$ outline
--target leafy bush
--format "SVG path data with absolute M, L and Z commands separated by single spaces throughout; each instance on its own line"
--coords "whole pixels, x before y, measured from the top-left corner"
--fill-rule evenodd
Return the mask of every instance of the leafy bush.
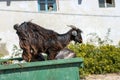
M 70 44 L 68 47 L 72 50 L 77 54 L 77 57 L 83 58 L 84 62 L 84 68 L 80 69 L 80 72 L 82 75 L 87 74 L 96 74 L 107 73 L 120 72 L 120 48 L 116 47 L 112 45 L 108 45 L 96 46 L 89 44 L 79 44 L 73 45 L 75 44 Z
M 21 57 L 22 53 L 22 49 L 18 48 L 17 45 L 13 45 L 13 47 L 12 52 L 13 50 L 11 57 L 11 58 L 20 57 Z
M 105 36 L 102 38 L 96 33 L 91 33 L 86 36 L 88 37 L 87 42 L 89 44 L 100 45 L 111 44 L 113 41 L 109 38 L 111 30 L 110 28 L 109 28 Z

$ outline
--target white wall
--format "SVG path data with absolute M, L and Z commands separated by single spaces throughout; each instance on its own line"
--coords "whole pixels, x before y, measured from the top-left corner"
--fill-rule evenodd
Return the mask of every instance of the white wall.
M 110 37 L 114 42 L 114 44 L 117 44 L 120 39 L 120 26 L 119 20 L 120 22 L 120 9 L 119 11 L 120 5 L 120 0 L 115 0 L 116 4 L 116 7 L 114 8 L 99 8 L 98 4 L 98 0 L 83 0 L 80 2 L 82 3 L 78 5 L 78 1 L 76 0 L 60 0 L 59 3 L 59 7 L 57 12 L 38 12 L 38 6 L 37 1 L 13 1 L 11 0 L 10 4 L 8 7 L 6 1 L 0 1 L 0 38 L 2 38 L 2 41 L 0 41 L 1 42 L 5 42 L 7 44 L 7 48 L 10 53 L 12 53 L 13 44 L 17 44 L 18 46 L 18 36 L 17 36 L 13 27 L 14 24 L 19 23 L 19 24 L 25 21 L 28 21 L 32 19 L 32 22 L 34 22 L 46 28 L 48 28 L 60 33 L 64 33 L 69 30 L 69 28 L 65 26 L 71 24 L 72 24 L 78 27 L 83 30 L 83 38 L 85 43 L 87 39 L 87 34 L 95 32 L 96 33 L 101 37 L 104 37 L 106 34 L 108 28 L 111 28 L 111 32 Z

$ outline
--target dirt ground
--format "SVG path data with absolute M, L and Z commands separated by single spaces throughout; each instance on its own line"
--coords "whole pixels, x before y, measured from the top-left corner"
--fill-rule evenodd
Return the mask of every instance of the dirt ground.
M 112 73 L 114 74 L 110 74 L 98 75 L 90 75 L 86 77 L 84 78 L 86 79 L 79 79 L 82 80 L 120 80 L 120 73 Z

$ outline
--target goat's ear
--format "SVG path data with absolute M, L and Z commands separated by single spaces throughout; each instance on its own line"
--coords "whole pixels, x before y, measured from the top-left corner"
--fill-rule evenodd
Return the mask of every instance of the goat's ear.
M 78 29 L 73 25 L 67 25 L 67 26 L 72 28 L 73 29 Z
M 19 26 L 20 25 L 16 24 L 13 26 L 16 31 L 17 29 Z
M 72 35 L 75 36 L 77 36 L 77 32 L 76 31 L 72 31 Z

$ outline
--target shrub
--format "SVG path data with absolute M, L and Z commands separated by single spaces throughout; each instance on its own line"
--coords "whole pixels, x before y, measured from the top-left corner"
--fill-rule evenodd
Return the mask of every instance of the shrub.
M 120 72 L 120 48 L 118 47 L 113 46 L 115 45 L 108 45 L 110 44 L 99 46 L 97 46 L 89 44 L 79 44 L 73 45 L 75 44 L 71 44 L 67 47 L 74 51 L 77 55 L 77 57 L 83 58 L 84 62 L 84 68 L 80 69 L 80 73 L 83 75 L 90 74 L 98 74 L 109 73 Z
M 18 46 L 17 48 L 17 45 L 13 45 L 12 53 L 11 58 L 20 57 L 21 57 L 22 53 L 22 48 L 21 50 Z

